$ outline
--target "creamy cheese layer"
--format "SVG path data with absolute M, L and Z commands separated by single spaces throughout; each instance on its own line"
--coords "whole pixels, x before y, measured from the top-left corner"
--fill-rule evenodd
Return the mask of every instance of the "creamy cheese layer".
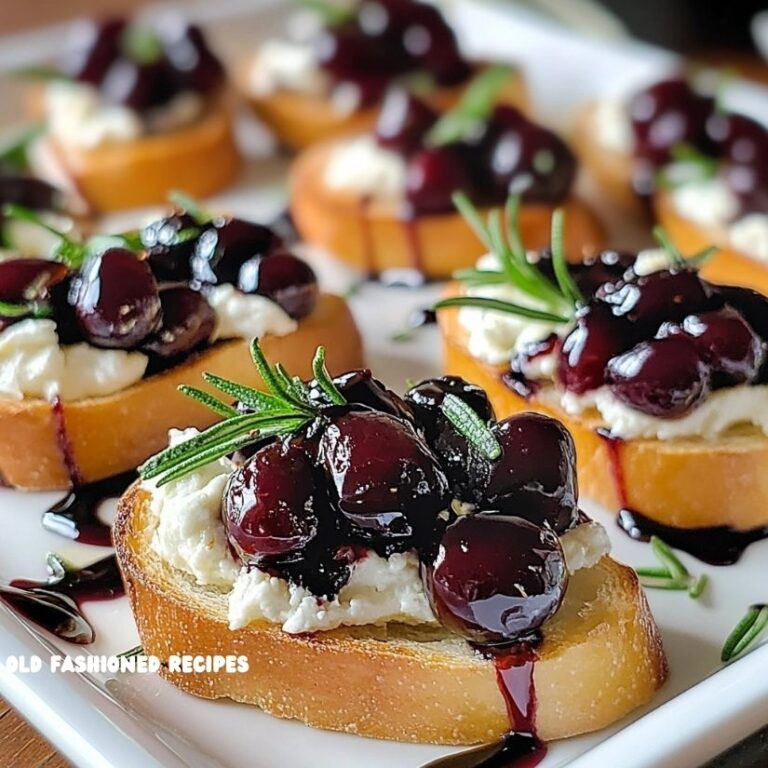
M 148 358 L 142 352 L 102 349 L 84 343 L 60 346 L 55 321 L 46 319 L 28 319 L 10 326 L 0 333 L 0 395 L 16 399 L 31 398 L 51 399 L 58 396 L 64 402 L 109 395 L 124 390 L 141 380 L 147 368 Z M 262 296 L 240 293 L 232 285 L 215 286 L 206 297 L 216 314 L 217 323 L 211 340 L 261 337 L 265 335 L 283 336 L 295 331 L 298 325 L 278 304 Z
M 137 140 L 147 133 L 154 131 L 168 131 L 187 125 L 199 117 L 204 108 L 204 101 L 199 95 L 189 92 L 177 94 L 169 103 L 151 110 L 145 116 L 126 106 L 105 103 L 95 88 L 79 83 L 58 81 L 48 84 L 44 94 L 44 107 L 48 129 L 60 143 L 90 149 L 112 143 L 123 143 Z
M 259 621 L 279 624 L 290 634 L 332 629 L 341 626 L 379 625 L 394 622 L 413 624 L 430 624 L 436 621 L 423 588 L 416 553 L 410 552 L 382 557 L 371 551 L 353 565 L 347 582 L 332 600 L 318 597 L 301 587 L 253 567 L 240 567 L 229 550 L 221 518 L 222 497 L 232 466 L 228 460 L 223 459 L 205 466 L 189 476 L 158 488 L 150 481 L 142 484 L 151 495 L 150 509 L 156 522 L 151 547 L 168 564 L 184 572 L 198 584 L 229 589 L 228 610 L 230 629 L 237 629 Z M 592 521 L 565 533 L 561 538 L 567 566 L 570 572 L 595 565 L 611 549 L 607 534 L 600 523 Z M 196 433 L 196 429 L 171 434 L 171 445 Z
M 406 163 L 401 155 L 380 146 L 373 135 L 368 134 L 336 143 L 325 165 L 323 180 L 328 189 L 353 193 L 358 196 L 376 200 L 397 201 L 401 199 L 404 193 L 406 181 Z

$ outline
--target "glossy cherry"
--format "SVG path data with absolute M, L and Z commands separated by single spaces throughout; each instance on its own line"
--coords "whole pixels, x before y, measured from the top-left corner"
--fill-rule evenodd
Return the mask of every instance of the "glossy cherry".
M 31 177 L 18 175 L 14 173 L 0 173 L 0 204 L 13 203 L 35 210 L 44 211 L 56 211 L 62 207 L 61 192 L 46 182 Z M 0 221 L 4 218 L 0 212 Z
M 679 270 L 672 269 L 659 271 L 627 281 L 616 289 L 599 290 L 597 295 L 611 306 L 616 316 L 625 318 L 636 326 L 641 331 L 652 336 L 663 322 L 680 321 L 687 315 L 714 308 L 719 304 L 716 294 L 698 275 L 697 271 L 685 269 Z
M 634 133 L 636 155 L 656 168 L 669 161 L 673 147 L 685 143 L 702 150 L 707 150 L 709 145 L 706 134 L 706 124 L 714 109 L 714 99 L 694 92 L 685 80 L 675 78 L 661 81 L 638 93 L 629 101 L 628 110 Z
M 232 546 L 244 562 L 290 561 L 299 558 L 309 543 L 317 536 L 325 503 L 320 490 L 316 487 L 312 466 L 303 452 L 290 444 L 277 441 L 262 447 L 241 467 L 230 476 L 224 495 L 222 515 L 228 538 Z
M 305 317 L 315 309 L 319 295 L 319 290 L 316 275 L 310 266 L 301 259 L 286 250 L 279 250 L 266 255 L 260 255 L 249 258 L 240 267 L 237 284 L 240 290 L 246 293 L 263 295 L 279 304 L 292 318 L 299 319 Z
M 161 29 L 165 54 L 173 70 L 173 78 L 178 91 L 192 91 L 200 93 L 209 93 L 220 85 L 224 78 L 224 69 L 221 62 L 210 49 L 199 25 L 176 22 L 177 20 Z
M 449 501 L 447 480 L 434 455 L 409 423 L 383 412 L 364 410 L 343 413 L 334 418 L 320 439 L 320 459 L 325 469 L 339 509 L 357 536 L 366 541 L 377 542 L 403 549 L 410 548 L 423 539 L 431 540 L 439 512 L 447 507 Z
M 604 383 L 605 370 L 609 360 L 626 349 L 631 342 L 633 329 L 623 318 L 614 316 L 609 305 L 599 301 L 592 301 L 578 316 L 574 327 L 564 339 L 559 353 L 557 365 L 557 377 L 560 384 L 568 390 L 577 394 L 581 394 L 599 387 Z
M 485 513 L 460 517 L 446 529 L 440 542 L 438 554 L 433 563 L 422 567 L 422 579 L 435 614 L 446 628 L 472 642 L 486 644 L 496 644 L 522 639 L 536 630 L 558 610 L 565 594 L 568 578 L 563 552 L 558 537 L 551 529 L 542 527 L 518 517 Z
M 15 303 L 43 300 L 48 297 L 51 288 L 62 281 L 68 273 L 67 267 L 62 263 L 45 259 L 31 258 L 20 258 L 6 261 L 0 261 L 0 301 Z
M 195 218 L 184 212 L 177 212 L 166 217 L 153 221 L 143 228 L 140 233 L 141 242 L 147 253 L 147 259 L 154 274 L 158 280 L 187 282 L 192 278 L 190 260 L 197 239 L 204 229 Z
M 412 211 L 421 214 L 436 214 L 453 210 L 452 195 L 458 191 L 471 191 L 471 183 L 461 161 L 461 156 L 455 147 L 446 146 L 433 149 L 423 149 L 412 156 L 408 162 L 406 176 L 406 198 Z
M 539 525 L 548 525 L 559 535 L 574 526 L 578 519 L 578 499 L 575 446 L 571 435 L 559 421 L 539 414 L 525 413 L 502 420 L 491 428 L 502 448 L 502 456 L 492 463 L 484 493 L 483 508 L 521 517 Z
M 417 423 L 423 431 L 430 446 L 437 455 L 449 481 L 452 494 L 463 501 L 478 503 L 488 478 L 489 466 L 486 460 L 451 423 L 441 410 L 446 395 L 451 394 L 466 402 L 483 422 L 489 423 L 494 417 L 493 409 L 484 391 L 459 377 L 445 376 L 422 381 L 406 392 L 405 399 L 415 416 Z
M 413 421 L 413 415 L 407 403 L 398 395 L 384 385 L 381 381 L 374 377 L 369 369 L 357 369 L 345 373 L 333 379 L 335 385 L 350 404 L 364 406 L 409 421 Z M 321 405 L 329 405 L 327 398 L 314 380 L 309 383 L 310 393 L 310 399 L 315 403 Z
M 765 360 L 765 344 L 740 313 L 728 306 L 720 310 L 687 316 L 682 324 L 682 331 L 692 337 L 701 357 L 711 367 L 713 388 L 753 382 Z
M 574 156 L 562 140 L 553 133 L 531 122 L 516 108 L 509 106 L 500 106 L 495 109 L 489 121 L 485 137 L 482 142 L 483 164 L 487 178 L 487 184 L 496 199 L 504 199 L 511 194 L 520 194 L 528 202 L 560 202 L 568 196 L 576 171 L 576 162 Z
M 611 250 L 607 250 L 599 253 L 586 256 L 582 261 L 569 265 L 569 271 L 584 297 L 588 299 L 594 296 L 600 287 L 607 284 L 612 285 L 618 283 L 636 260 L 636 254 Z M 554 282 L 555 278 L 550 249 L 545 249 L 539 253 L 539 259 L 537 263 L 540 270 Z
M 710 372 L 693 340 L 685 335 L 675 335 L 664 338 L 642 342 L 623 354 L 612 359 L 607 367 L 606 380 L 615 397 L 631 407 L 651 416 L 659 418 L 677 418 L 685 415 L 696 407 L 708 393 L 710 388 Z
M 196 242 L 190 262 L 193 279 L 202 284 L 220 284 L 224 283 L 237 284 L 241 267 L 250 259 L 266 255 L 282 244 L 273 231 L 266 226 L 236 218 L 215 220 L 210 227 L 203 232 Z
M 707 122 L 707 133 L 720 157 L 739 164 L 754 164 L 762 167 L 762 172 L 768 176 L 768 170 L 764 165 L 768 160 L 768 131 L 761 123 L 747 116 L 731 112 L 714 112 Z
M 163 59 L 146 63 L 138 62 L 126 57 L 122 57 L 115 60 L 104 75 L 100 87 L 101 95 L 107 102 L 126 106 L 136 111 L 141 112 L 166 103 L 175 95 L 175 88 L 167 62 Z
M 69 297 L 82 333 L 88 342 L 98 347 L 128 349 L 136 346 L 159 327 L 161 320 L 161 307 L 157 284 L 148 264 L 138 259 L 132 252 L 118 248 L 111 248 L 101 254 L 90 257 L 82 267 L 80 275 L 72 284 Z
M 377 119 L 375 133 L 378 143 L 382 146 L 396 151 L 404 155 L 410 154 L 420 147 L 424 136 L 438 117 L 432 108 L 405 88 L 393 87 L 387 93 Z
M 186 287 L 172 286 L 160 290 L 160 299 L 162 311 L 162 324 L 156 333 L 144 340 L 141 349 L 165 359 L 174 358 L 188 353 L 207 342 L 212 336 L 216 323 L 215 313 L 203 296 L 198 292 Z
M 120 40 L 128 22 L 122 18 L 88 19 L 77 23 L 72 30 L 73 45 L 64 58 L 63 69 L 67 75 L 78 81 L 92 85 L 99 85 L 110 65 L 120 55 Z

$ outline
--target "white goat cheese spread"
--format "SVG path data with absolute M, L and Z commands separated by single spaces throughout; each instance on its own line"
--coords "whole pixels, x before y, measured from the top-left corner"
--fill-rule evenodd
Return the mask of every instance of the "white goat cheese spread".
M 627 113 L 627 106 L 623 100 L 615 98 L 599 99 L 595 104 L 592 119 L 592 123 L 595 133 L 596 139 L 603 147 L 612 151 L 627 154 L 632 152 L 634 147 L 634 139 L 631 123 Z
M 0 333 L 0 396 L 17 399 L 30 398 L 52 399 L 58 396 L 63 402 L 113 394 L 133 385 L 143 377 L 148 363 L 148 357 L 140 352 L 96 348 L 86 343 L 60 346 L 55 321 L 47 319 L 26 319 L 10 326 Z M 298 324 L 276 303 L 260 295 L 242 294 L 231 285 L 225 284 L 213 288 L 206 297 L 216 315 L 217 323 L 211 340 L 239 338 L 249 339 L 266 335 L 284 336 L 296 330 Z
M 44 108 L 49 132 L 62 144 L 91 149 L 110 143 L 123 143 L 137 140 L 150 131 L 167 131 L 184 126 L 198 118 L 204 107 L 203 99 L 198 95 L 190 92 L 177 94 L 169 103 L 151 110 L 144 117 L 134 110 L 124 105 L 105 103 L 95 88 L 80 83 L 54 82 L 47 86 L 44 95 Z
M 197 584 L 228 588 L 228 612 L 230 629 L 238 629 L 257 620 L 280 624 L 284 631 L 292 634 L 352 626 L 398 622 L 412 624 L 434 623 L 435 619 L 421 583 L 417 555 L 411 552 L 382 557 L 372 551 L 352 565 L 349 579 L 333 599 L 319 598 L 303 588 L 253 567 L 240 567 L 230 553 L 220 515 L 224 490 L 233 466 L 229 460 L 223 459 L 202 467 L 186 477 L 158 488 L 151 480 L 142 485 L 151 495 L 150 507 L 155 525 L 151 546 L 164 561 L 188 575 Z M 610 551 L 610 542 L 603 526 L 591 520 L 565 533 L 561 538 L 567 566 L 570 572 L 591 567 Z M 196 430 L 172 431 L 170 441 L 172 445 L 195 434 Z
M 406 182 L 406 164 L 404 159 L 397 153 L 380 146 L 373 135 L 367 134 L 355 138 L 351 138 L 337 143 L 326 162 L 323 179 L 325 184 L 329 189 L 353 193 L 359 196 L 379 200 L 396 201 L 402 198 Z

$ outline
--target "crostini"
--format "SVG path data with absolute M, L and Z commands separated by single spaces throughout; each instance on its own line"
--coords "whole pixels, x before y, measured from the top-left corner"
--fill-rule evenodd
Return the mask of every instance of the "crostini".
M 312 367 L 316 377 L 307 383 L 267 365 L 257 341 L 251 350 L 269 390 L 263 393 L 220 381 L 226 402 L 210 403 L 220 414 L 234 396 L 241 398 L 225 419 L 206 432 L 175 432 L 170 447 L 140 467 L 141 480 L 121 498 L 114 533 L 117 554 L 145 653 L 167 660 L 173 654 L 239 653 L 249 662 L 242 674 L 181 674 L 164 664 L 160 673 L 183 690 L 207 698 L 228 697 L 314 726 L 385 739 L 446 744 L 489 742 L 512 731 L 507 748 L 536 753 L 541 742 L 603 728 L 651 699 L 668 674 L 660 639 L 634 571 L 610 559 L 607 531 L 578 510 L 573 442 L 561 423 L 534 413 L 497 421 L 484 391 L 455 377 L 425 380 L 399 397 L 362 369 L 330 379 L 319 354 Z
M 133 468 L 163 445 L 169 428 L 180 423 L 205 427 L 214 419 L 208 411 L 176 393 L 179 385 L 205 370 L 220 375 L 238 375 L 251 384 L 260 381 L 249 362 L 246 338 L 259 333 L 270 358 L 278 355 L 301 371 L 308 350 L 342 337 L 330 355 L 330 364 L 337 370 L 361 363 L 361 342 L 353 320 L 342 298 L 320 293 L 312 269 L 284 247 L 281 239 L 265 226 L 240 220 L 179 211 L 153 222 L 137 233 L 79 240 L 55 229 L 26 209 L 13 208 L 11 214 L 56 236 L 56 248 L 35 258 L 12 251 L 0 263 L 0 476 L 6 484 L 23 489 L 57 489 L 95 481 Z
M 529 121 L 519 110 L 509 106 L 494 106 L 495 89 L 499 84 L 499 70 L 491 70 L 476 79 L 456 108 L 440 116 L 415 95 L 399 88 L 388 93 L 373 133 L 337 139 L 306 149 L 296 161 L 291 174 L 291 212 L 302 237 L 357 268 L 385 278 L 406 271 L 429 278 L 448 278 L 456 269 L 472 266 L 483 250 L 452 206 L 452 193 L 462 189 L 486 211 L 501 208 L 511 189 L 522 195 L 520 226 L 531 247 L 542 247 L 548 242 L 550 217 L 556 205 L 566 205 L 572 256 L 575 260 L 599 249 L 603 241 L 602 228 L 586 204 L 570 196 L 577 165 L 569 149 L 555 134 Z
M 576 442 L 581 488 L 611 510 L 624 510 L 619 521 L 637 539 L 655 533 L 710 562 L 734 562 L 750 542 L 768 535 L 768 425 L 765 402 L 768 392 L 768 299 L 750 289 L 710 284 L 671 246 L 634 255 L 605 252 L 587 264 L 565 266 L 557 227 L 553 228 L 553 250 L 539 253 L 533 261 L 506 244 L 481 260 L 478 269 L 452 288 L 453 297 L 439 304 L 446 371 L 484 387 L 501 416 L 532 408 L 563 420 Z
M 233 183 L 242 165 L 234 137 L 223 66 L 208 46 L 199 27 L 169 18 L 158 28 L 143 27 L 118 17 L 75 25 L 72 42 L 60 67 L 52 71 L 36 103 L 45 124 L 45 133 L 32 152 L 36 173 L 55 180 L 63 176 L 97 213 L 164 202 L 171 188 L 180 188 L 195 196 L 207 196 Z
M 441 111 L 453 105 L 473 75 L 483 70 L 485 65 L 468 62 L 461 54 L 453 31 L 436 7 L 411 0 L 374 0 L 352 5 L 347 9 L 332 8 L 333 18 L 322 18 L 319 5 L 314 13 L 305 11 L 294 18 L 289 30 L 292 34 L 289 39 L 272 39 L 262 44 L 240 69 L 240 88 L 258 115 L 272 130 L 279 141 L 290 148 L 299 149 L 334 136 L 371 130 L 386 89 L 393 83 L 409 83 L 420 90 L 431 105 Z M 500 97 L 504 102 L 524 107 L 527 101 L 522 75 L 519 70 L 510 68 Z
M 675 79 L 660 81 L 634 95 L 627 103 L 610 98 L 586 106 L 577 117 L 572 142 L 586 169 L 593 174 L 612 200 L 638 208 L 651 197 L 654 212 L 681 252 L 694 252 L 716 244 L 719 253 L 702 267 L 702 276 L 717 282 L 748 286 L 766 293 L 768 289 L 768 129 L 745 115 L 715 109 L 714 99 L 696 92 L 685 80 Z

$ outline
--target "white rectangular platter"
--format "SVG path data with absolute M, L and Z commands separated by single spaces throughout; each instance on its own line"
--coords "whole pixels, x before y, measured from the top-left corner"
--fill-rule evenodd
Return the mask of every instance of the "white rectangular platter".
M 0 605 L 0 692 L 78 766 L 215 766 L 260 768 L 333 766 L 337 768 L 414 768 L 451 749 L 383 742 L 314 730 L 293 722 L 279 721 L 253 708 L 223 701 L 210 703 L 184 695 L 154 675 L 124 675 L 109 679 L 45 672 L 15 675 L 1 664 L 9 656 L 83 651 L 39 635 Z M 692 571 L 709 573 L 712 585 L 700 601 L 689 600 L 685 593 L 652 592 L 648 595 L 662 632 L 672 672 L 669 681 L 650 706 L 608 731 L 551 745 L 544 766 L 618 766 L 636 768 L 695 766 L 768 722 L 768 647 L 761 648 L 723 670 L 718 660 L 722 641 L 750 603 L 768 599 L 768 543 L 753 545 L 738 565 L 728 568 L 707 567 L 683 555 Z M 645 45 L 588 40 L 541 21 L 521 9 L 507 5 L 458 0 L 450 6 L 469 50 L 518 62 L 524 67 L 538 112 L 545 121 L 563 128 L 573 106 L 600 93 L 618 93 L 675 64 L 672 56 Z M 430 304 L 439 288 L 397 289 L 366 283 L 349 298 L 365 338 L 369 364 L 390 386 L 401 391 L 407 378 L 417 379 L 440 372 L 437 330 L 428 327 L 397 343 L 391 337 L 403 328 L 410 310 Z M 0 489 L 0 577 L 44 577 L 43 557 L 50 549 L 79 564 L 95 561 L 107 551 L 56 537 L 40 527 L 40 515 L 58 494 L 27 494 Z M 271 33 L 289 10 L 290 3 L 254 0 L 201 7 L 185 4 L 185 11 L 206 21 L 219 48 L 233 61 Z M 286 159 L 271 157 L 255 162 L 239 188 L 211 201 L 209 206 L 267 221 L 284 206 Z M 121 653 L 139 642 L 125 597 L 113 601 L 85 605 L 99 636 L 87 652 L 101 654 Z M 57 46 L 61 30 L 49 29 L 0 41 L 0 68 L 10 69 L 45 56 Z M 617 558 L 634 566 L 652 563 L 649 547 L 628 540 L 613 524 L 611 514 L 586 504 L 586 510 L 607 524 Z M 327 288 L 345 292 L 357 277 L 317 257 L 315 263 Z M 5 125 L 18 118 L 18 90 L 4 81 L 0 87 L 0 122 Z M 731 95 L 753 110 L 768 113 L 768 98 L 757 89 L 737 84 Z M 246 137 L 258 155 L 269 149 L 262 135 L 251 130 Z M 114 225 L 139 223 L 147 211 L 125 214 Z M 618 226 L 617 241 L 637 238 Z

